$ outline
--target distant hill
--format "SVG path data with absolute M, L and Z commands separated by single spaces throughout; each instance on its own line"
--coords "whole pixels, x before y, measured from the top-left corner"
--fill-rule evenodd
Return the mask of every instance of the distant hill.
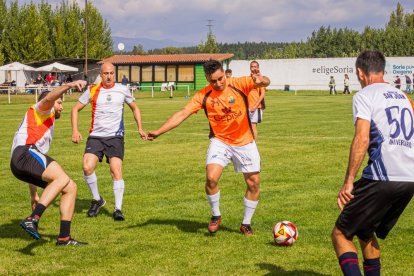
M 125 46 L 124 52 L 125 51 L 132 51 L 132 50 L 134 46 L 139 44 L 143 45 L 145 51 L 147 51 L 153 49 L 157 49 L 171 46 L 176 47 L 180 47 L 193 46 L 195 45 L 189 45 L 185 43 L 172 40 L 164 39 L 166 40 L 156 40 L 145 38 L 129 38 L 114 36 L 112 37 L 113 43 L 113 49 L 114 51 L 118 51 L 117 45 L 122 42 Z

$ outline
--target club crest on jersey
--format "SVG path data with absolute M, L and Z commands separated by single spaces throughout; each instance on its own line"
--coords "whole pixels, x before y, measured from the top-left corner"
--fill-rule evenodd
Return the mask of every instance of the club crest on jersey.
M 106 98 L 107 103 L 108 102 L 111 102 L 112 98 L 111 99 L 111 94 L 108 94 Z
M 235 102 L 235 99 L 233 95 L 229 95 L 228 98 L 229 103 L 232 104 Z

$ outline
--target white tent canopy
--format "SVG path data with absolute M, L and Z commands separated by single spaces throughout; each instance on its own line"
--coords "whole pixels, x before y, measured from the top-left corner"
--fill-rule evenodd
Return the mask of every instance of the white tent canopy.
M 19 87 L 23 87 L 25 84 L 26 79 L 30 79 L 30 73 L 26 73 L 29 71 L 36 71 L 36 69 L 30 66 L 18 62 L 15 62 L 1 66 L 0 67 L 0 71 L 6 71 L 5 74 L 0 76 L 0 81 L 1 83 L 5 81 L 12 81 L 12 80 L 16 81 L 16 85 Z M 15 71 L 15 74 L 11 75 L 10 72 L 8 74 L 7 71 Z M 13 75 L 15 75 L 14 77 L 13 79 Z
M 37 68 L 36 71 L 43 72 L 78 72 L 78 68 L 66 65 L 56 62 L 54 62 L 54 63 Z
M 35 71 L 36 69 L 30 66 L 18 62 L 15 62 L 1 66 L 0 67 L 0 71 Z

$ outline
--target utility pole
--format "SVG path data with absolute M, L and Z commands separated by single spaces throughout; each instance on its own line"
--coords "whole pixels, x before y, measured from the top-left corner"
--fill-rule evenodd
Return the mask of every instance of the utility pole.
M 84 73 L 84 79 L 87 80 L 88 78 L 88 18 L 88 5 L 87 0 L 85 0 L 85 8 L 84 12 L 85 16 L 84 17 L 85 35 L 85 56 Z
M 212 26 L 215 26 L 211 23 L 215 20 L 208 19 L 207 22 L 208 20 L 208 24 L 205 26 L 208 26 L 209 30 L 209 34 L 208 32 L 209 35 L 212 34 Z

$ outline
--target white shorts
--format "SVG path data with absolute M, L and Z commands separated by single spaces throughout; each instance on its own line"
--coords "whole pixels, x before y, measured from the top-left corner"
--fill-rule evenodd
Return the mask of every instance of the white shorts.
M 260 163 L 261 165 L 260 155 L 256 143 L 254 142 L 248 144 L 243 146 L 230 146 L 215 138 L 211 138 L 209 147 L 207 152 L 206 165 L 213 164 L 218 164 L 225 167 L 231 162 L 233 162 L 233 165 L 236 172 L 250 173 L 251 172 L 260 172 L 261 168 Z
M 263 115 L 263 110 L 259 108 L 258 108 L 253 112 L 249 112 L 249 115 L 251 123 L 261 123 Z

